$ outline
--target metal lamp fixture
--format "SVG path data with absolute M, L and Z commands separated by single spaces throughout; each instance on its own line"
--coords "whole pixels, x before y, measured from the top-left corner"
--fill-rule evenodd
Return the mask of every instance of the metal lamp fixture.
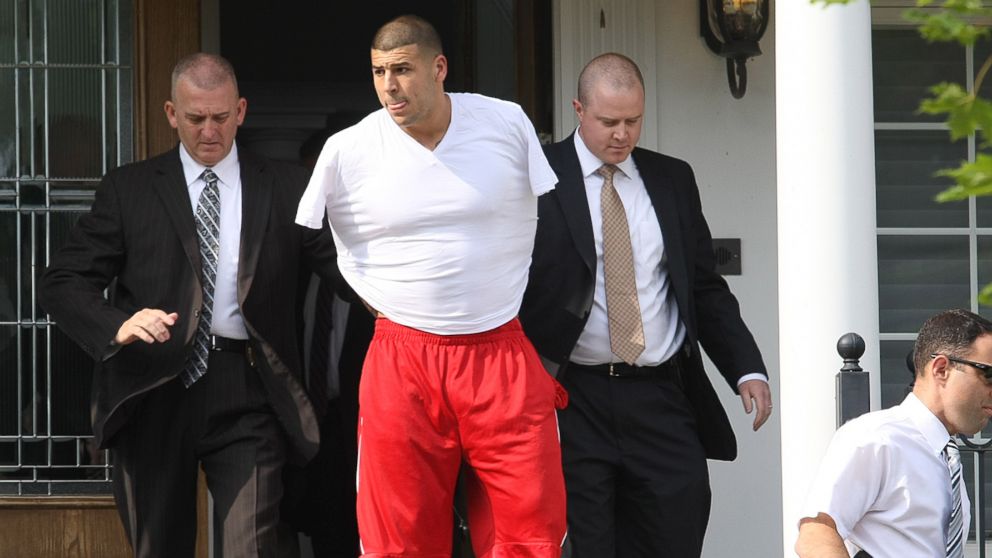
M 726 58 L 729 87 L 734 98 L 742 98 L 746 91 L 747 80 L 746 63 L 747 59 L 761 54 L 758 42 L 762 37 L 768 25 L 770 14 L 770 0 L 699 0 L 701 33 L 708 47 L 715 53 Z

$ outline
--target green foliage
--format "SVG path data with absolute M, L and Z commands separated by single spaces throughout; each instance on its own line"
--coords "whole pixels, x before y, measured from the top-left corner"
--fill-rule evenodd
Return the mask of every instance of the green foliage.
M 937 201 L 942 202 L 964 200 L 971 196 L 982 196 L 992 194 L 992 154 L 978 153 L 974 162 L 964 162 L 957 168 L 938 171 L 937 175 L 949 177 L 955 181 L 954 185 L 937 195 Z
M 981 305 L 988 306 L 992 306 L 992 283 L 991 283 L 984 286 L 978 295 L 978 301 Z
M 934 115 L 946 114 L 946 120 L 952 140 L 964 139 L 973 134 L 980 133 L 984 145 L 989 145 L 988 131 L 992 131 L 992 103 L 967 91 L 960 84 L 944 82 L 930 88 L 933 97 L 923 100 L 919 112 Z
M 944 7 L 947 11 L 932 12 L 919 9 L 910 9 L 903 13 L 904 19 L 917 24 L 921 35 L 929 41 L 950 42 L 957 42 L 964 46 L 972 46 L 980 38 L 989 37 L 989 29 L 970 23 L 969 19 L 977 16 L 988 15 L 989 10 L 981 7 L 981 2 L 970 1 L 966 4 L 979 4 L 978 8 L 969 6 L 956 9 L 946 9 L 947 4 L 963 3 L 965 0 L 947 0 Z M 928 4 L 927 0 L 920 0 L 920 3 Z

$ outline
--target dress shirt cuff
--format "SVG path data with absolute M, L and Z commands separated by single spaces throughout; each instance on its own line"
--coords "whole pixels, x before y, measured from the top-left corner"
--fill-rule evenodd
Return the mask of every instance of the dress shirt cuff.
M 768 383 L 768 379 L 764 374 L 758 373 L 752 373 L 742 376 L 737 382 L 737 386 L 738 388 L 745 382 L 752 380 L 759 380 Z

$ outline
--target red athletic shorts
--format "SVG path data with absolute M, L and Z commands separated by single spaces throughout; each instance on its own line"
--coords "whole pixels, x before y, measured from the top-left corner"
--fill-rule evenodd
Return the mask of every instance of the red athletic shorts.
M 563 390 L 545 370 L 517 320 L 480 334 L 444 336 L 426 333 L 379 318 L 364 366 L 360 389 L 359 454 L 357 511 L 363 556 L 369 558 L 406 557 L 447 558 L 451 556 L 454 490 L 461 462 L 468 464 L 468 520 L 477 558 L 559 558 L 566 529 L 565 498 L 555 406 L 565 402 Z

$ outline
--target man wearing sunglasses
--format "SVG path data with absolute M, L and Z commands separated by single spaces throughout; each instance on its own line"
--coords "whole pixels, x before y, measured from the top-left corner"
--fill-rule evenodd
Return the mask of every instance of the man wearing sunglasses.
M 955 435 L 972 436 L 984 427 L 992 414 L 992 322 L 965 310 L 949 310 L 927 319 L 919 333 L 912 353 L 916 379 L 912 391 L 900 405 L 885 410 L 869 413 L 847 423 L 834 434 L 800 519 L 796 552 L 803 558 L 863 557 L 902 556 L 962 557 L 970 523 L 970 506 L 962 475 Z

